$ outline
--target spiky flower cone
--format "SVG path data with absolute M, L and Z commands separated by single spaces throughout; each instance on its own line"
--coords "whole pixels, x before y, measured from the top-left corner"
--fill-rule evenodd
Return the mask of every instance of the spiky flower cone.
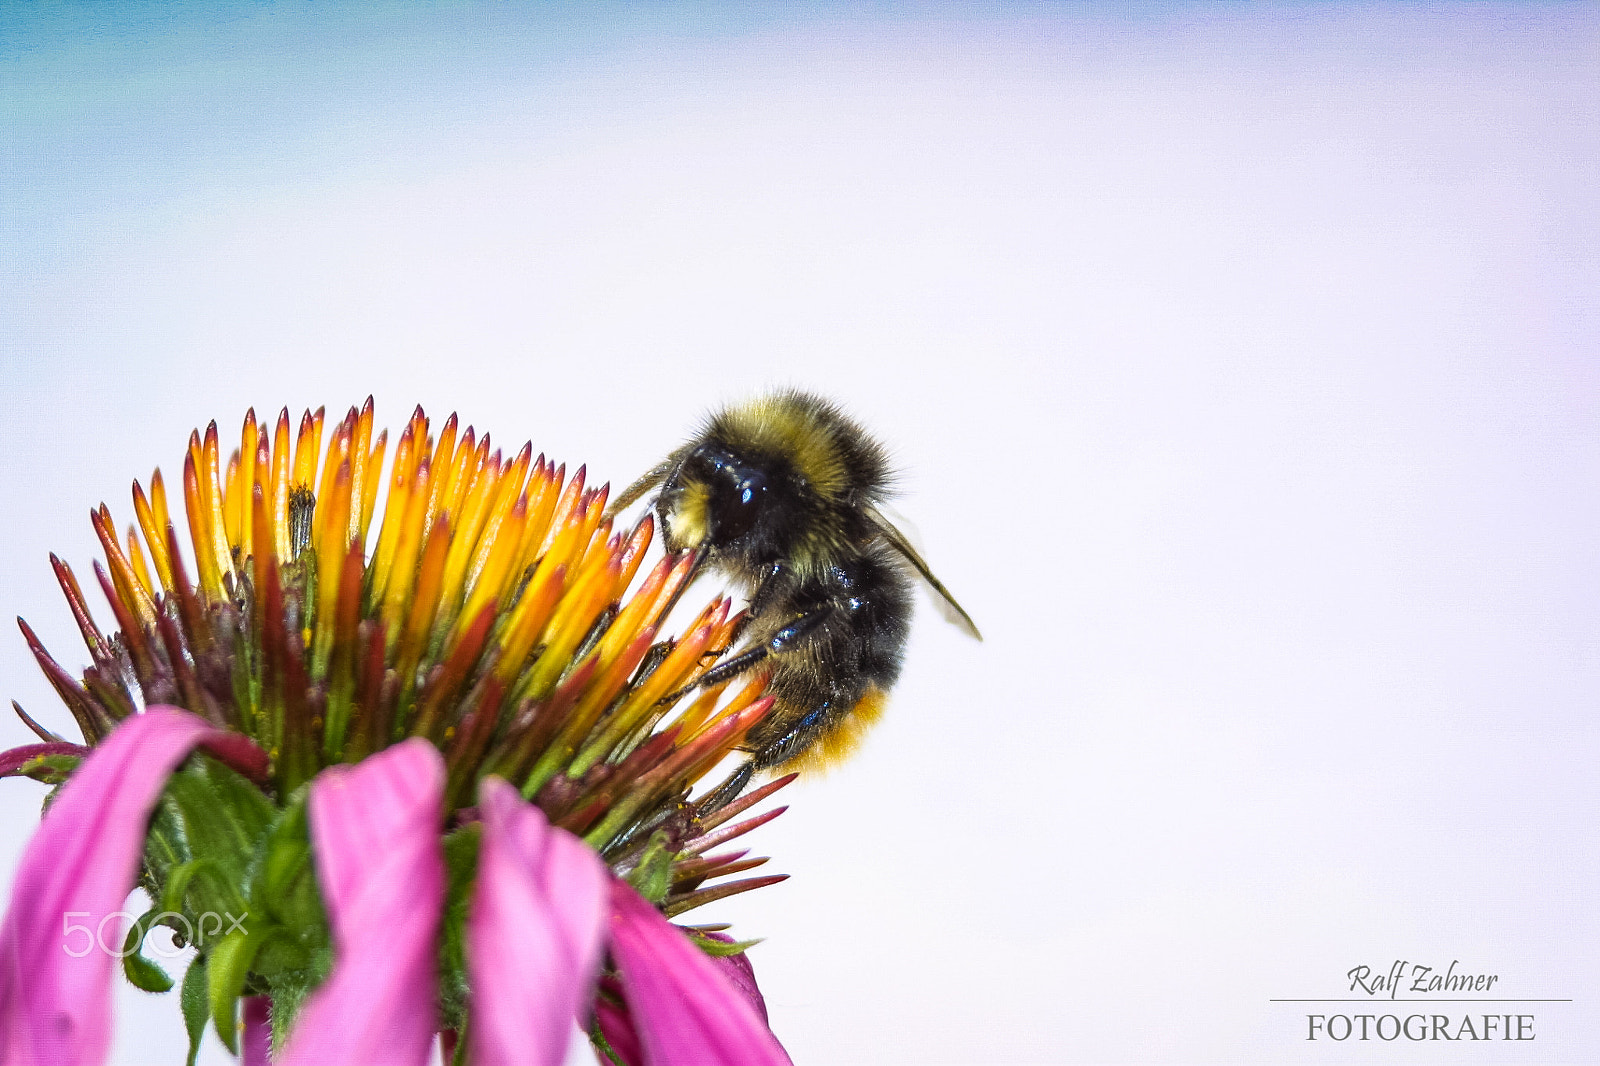
M 654 529 L 650 516 L 619 532 L 604 511 L 608 491 L 524 448 L 509 460 L 452 415 L 435 434 L 420 407 L 402 429 L 385 476 L 386 432 L 374 436 L 371 398 L 333 426 L 324 455 L 324 411 L 304 414 L 295 434 L 286 409 L 271 430 L 247 415 L 239 446 L 225 461 L 215 423 L 191 437 L 183 465 L 182 502 L 191 555 L 187 561 L 161 473 L 132 488 L 136 522 L 121 540 L 105 505 L 90 515 L 107 557 L 93 569 L 117 622 L 109 635 L 96 624 L 72 568 L 50 559 L 93 660 L 78 681 L 50 656 L 24 621 L 22 633 L 91 748 L 148 705 L 181 707 L 260 749 L 215 744 L 171 779 L 147 836 L 141 878 L 155 905 L 128 937 L 135 949 L 153 922 L 192 931 L 208 912 L 252 913 L 252 924 L 230 957 L 199 939 L 212 1013 L 234 1010 L 229 994 L 272 994 L 280 1038 L 297 1005 L 328 971 L 329 947 L 306 845 L 303 788 L 328 766 L 361 761 L 411 737 L 425 738 L 442 753 L 446 772 L 441 816 L 451 883 L 440 956 L 443 1028 L 463 1028 L 467 990 L 459 932 L 476 849 L 478 783 L 489 774 L 506 779 L 558 826 L 578 835 L 667 917 L 782 877 L 712 882 L 766 861 L 706 852 L 778 814 L 734 820 L 790 778 L 732 802 L 691 798 L 691 789 L 733 751 L 770 705 L 759 674 L 698 691 L 693 684 L 728 646 L 738 621 L 725 597 L 714 599 L 675 637 L 662 629 L 695 570 L 691 557 L 664 557 L 641 576 Z M 16 708 L 43 742 L 0 769 L 60 783 L 85 755 Z M 134 982 L 159 991 L 172 981 L 135 951 L 124 964 Z M 727 946 L 703 937 L 708 952 L 728 954 Z

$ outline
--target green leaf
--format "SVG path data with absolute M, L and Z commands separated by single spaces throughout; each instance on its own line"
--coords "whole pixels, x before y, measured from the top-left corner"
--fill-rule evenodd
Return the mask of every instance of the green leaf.
M 446 901 L 441 926 L 439 969 L 441 1019 L 445 1025 L 461 1031 L 465 1029 L 467 992 L 465 946 L 465 923 L 475 882 L 481 838 L 481 823 L 471 823 L 444 837 L 443 846 L 447 875 Z
M 292 928 L 297 927 L 296 897 L 302 881 L 314 878 L 311 862 L 311 847 L 306 807 L 307 791 L 302 789 L 296 793 L 271 826 L 262 844 L 259 871 L 253 881 L 252 902 L 260 909 L 278 918 Z
M 185 862 L 171 869 L 162 892 L 160 902 L 162 908 L 168 911 L 182 912 L 189 884 L 196 874 L 206 872 L 219 882 L 219 889 L 225 890 L 231 887 L 223 880 L 219 867 L 209 859 L 200 858 Z
M 231 1052 L 238 1054 L 238 1035 L 237 1004 L 255 956 L 267 942 L 276 935 L 276 930 L 253 928 L 248 924 L 224 937 L 211 951 L 207 967 L 207 998 L 217 1034 Z
M 189 1051 L 185 1066 L 196 1066 L 205 1026 L 210 1016 L 206 960 L 202 957 L 196 957 L 186 972 L 180 994 L 180 999 L 185 1026 L 189 1040 Z
M 297 790 L 265 836 L 251 874 L 251 914 L 279 928 L 279 938 L 257 961 L 257 974 L 303 968 L 310 958 L 329 944 L 329 931 L 316 879 L 306 809 L 307 789 Z
M 142 944 L 156 918 L 164 912 L 160 907 L 154 906 L 136 920 L 130 927 L 124 942 L 122 961 L 125 975 L 131 984 L 147 992 L 164 993 L 171 989 L 174 982 L 164 969 L 141 954 Z
M 332 968 L 332 949 L 324 947 L 314 954 L 308 966 L 298 971 L 287 971 L 267 975 L 265 979 L 271 999 L 271 1011 L 272 1047 L 279 1048 L 286 1042 L 307 999 L 326 979 Z

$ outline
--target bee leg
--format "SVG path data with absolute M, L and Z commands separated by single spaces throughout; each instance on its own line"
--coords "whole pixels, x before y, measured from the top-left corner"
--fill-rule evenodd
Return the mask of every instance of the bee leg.
M 694 689 L 719 684 L 749 670 L 773 654 L 781 654 L 792 650 L 832 615 L 833 607 L 825 606 L 801 615 L 775 634 L 764 644 L 744 652 L 709 670 L 694 681 L 658 701 L 658 706 L 673 703 Z
M 672 650 L 673 645 L 667 641 L 662 641 L 651 646 L 646 653 L 637 669 L 631 684 L 633 688 L 644 683 L 665 660 Z
M 817 711 L 813 711 L 782 736 L 753 748 L 743 749 L 751 752 L 748 764 L 753 770 L 761 771 L 774 768 L 786 763 L 790 758 L 810 748 L 822 731 L 819 727 Z
M 780 654 L 794 650 L 820 626 L 834 614 L 834 608 L 829 605 L 814 609 L 798 616 L 772 636 L 767 642 L 766 646 L 773 654 Z
M 768 569 L 750 602 L 749 607 L 738 619 L 729 634 L 727 644 L 718 649 L 708 650 L 701 658 L 714 661 L 739 643 L 740 639 L 752 620 L 763 613 L 778 587 L 778 582 L 774 580 L 783 570 L 782 563 L 773 563 Z
M 704 799 L 696 805 L 696 814 L 702 818 L 711 815 L 736 799 L 751 780 L 755 771 L 754 762 L 746 761 Z
M 718 648 L 709 649 L 701 655 L 701 662 L 714 662 L 725 654 L 733 647 L 737 645 L 743 632 L 747 627 L 751 616 L 747 613 L 739 618 L 730 631 L 726 643 Z
M 600 642 L 615 620 L 619 612 L 616 604 L 610 604 L 600 615 L 580 642 L 569 661 L 579 665 Z
M 770 653 L 765 645 L 744 652 L 709 670 L 694 681 L 662 699 L 661 703 L 673 702 L 694 689 L 715 685 L 732 678 L 750 669 L 765 659 Z
M 774 562 L 768 567 L 767 571 L 761 578 L 760 583 L 751 599 L 746 618 L 759 616 L 764 613 L 780 587 L 779 577 L 785 572 L 782 562 Z
M 832 614 L 832 607 L 823 607 L 801 615 L 775 634 L 763 645 L 749 650 L 708 671 L 695 684 L 699 686 L 713 685 L 729 679 L 753 667 L 770 655 L 782 654 L 793 650 Z
M 661 483 L 671 472 L 677 461 L 677 455 L 670 456 L 630 485 L 610 503 L 605 513 L 605 517 L 612 517 L 632 504 Z
M 767 647 L 763 646 L 747 651 L 709 670 L 693 681 L 662 697 L 657 701 L 656 706 L 660 707 L 669 706 L 696 689 L 718 684 L 748 670 L 766 658 L 769 653 Z

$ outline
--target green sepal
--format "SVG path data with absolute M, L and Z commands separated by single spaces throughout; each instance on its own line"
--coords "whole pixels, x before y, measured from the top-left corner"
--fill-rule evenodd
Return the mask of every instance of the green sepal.
M 175 808 L 163 801 L 157 805 L 146 832 L 139 886 L 145 889 L 152 900 L 165 898 L 164 888 L 173 870 L 193 859 L 183 834 L 181 822 Z
M 261 728 L 260 701 L 262 686 L 260 664 L 257 660 L 256 642 L 246 627 L 238 627 L 233 632 L 233 653 L 231 657 L 231 684 L 235 706 L 239 711 L 244 732 L 257 738 L 269 735 Z M 242 587 L 245 597 L 254 599 L 254 588 L 246 582 Z M 247 604 L 245 611 L 247 617 L 254 611 L 254 604 Z
M 321 578 L 318 551 L 309 545 L 297 554 L 294 561 L 298 566 L 297 578 L 303 589 L 303 616 L 301 624 L 306 632 L 315 635 L 318 629 L 320 598 L 317 591 Z M 304 652 L 308 679 L 315 682 L 325 678 L 331 642 L 319 649 L 319 642 L 308 640 Z M 284 567 L 285 591 L 289 588 L 290 568 Z M 337 584 L 338 575 L 334 574 L 329 577 Z
M 41 803 L 41 817 L 49 811 L 64 787 L 66 782 L 57 783 L 46 794 Z
M 197 956 L 192 962 L 185 975 L 180 992 L 180 1002 L 189 1044 L 186 1066 L 196 1066 L 206 1024 L 210 1017 L 210 1010 L 205 957 Z
M 326 923 L 315 880 L 306 803 L 309 790 L 301 789 L 292 796 L 267 833 L 262 845 L 252 885 L 251 901 L 256 909 L 297 933 L 310 928 L 323 929 Z
M 144 991 L 155 993 L 165 993 L 171 989 L 174 982 L 164 969 L 141 954 L 142 944 L 156 918 L 165 912 L 158 906 L 153 906 L 136 920 L 130 927 L 124 942 L 122 961 L 125 976 L 130 983 Z
M 327 921 L 316 882 L 306 805 L 309 790 L 303 788 L 294 794 L 266 834 L 250 873 L 250 913 L 257 923 L 275 928 L 276 938 L 262 950 L 253 963 L 254 973 L 270 982 L 299 980 L 294 975 L 309 968 L 318 952 L 327 948 L 329 937 Z
M 169 780 L 161 803 L 174 817 L 187 851 L 186 857 L 203 856 L 215 864 L 217 876 L 190 885 L 195 912 L 236 913 L 244 909 L 244 902 L 235 886 L 247 886 L 249 869 L 277 812 L 258 787 L 228 767 L 206 756 L 192 758 Z
M 250 988 L 255 991 L 266 991 L 272 999 L 271 1020 L 274 1046 L 281 1046 L 307 997 L 325 979 L 332 967 L 332 952 L 326 916 L 316 882 L 306 805 L 309 789 L 304 786 L 291 795 L 262 840 L 249 874 L 251 924 L 270 930 L 270 935 L 250 963 Z
M 728 957 L 744 953 L 748 949 L 762 942 L 764 938 L 732 942 L 722 941 L 705 935 L 697 930 L 684 928 L 684 932 L 688 934 L 691 940 L 707 955 L 718 958 Z
M 230 1052 L 238 1054 L 238 1035 L 237 1002 L 242 993 L 254 959 L 264 946 L 278 934 L 277 929 L 246 926 L 226 935 L 211 951 L 207 967 L 207 996 L 215 1030 Z
M 665 832 L 658 830 L 651 837 L 637 865 L 624 878 L 646 900 L 653 904 L 660 903 L 667 895 L 672 883 L 672 867 L 677 855 L 668 846 Z
M 170 991 L 174 984 L 173 979 L 157 964 L 145 958 L 137 949 L 122 958 L 124 975 L 131 984 L 144 991 L 157 994 L 162 994 Z

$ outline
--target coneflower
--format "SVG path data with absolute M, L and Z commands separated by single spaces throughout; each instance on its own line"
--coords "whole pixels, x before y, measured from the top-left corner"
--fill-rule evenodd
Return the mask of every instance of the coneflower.
M 23 858 L 0 937 L 0 1062 L 99 1063 L 109 1047 L 113 958 L 139 988 L 166 992 L 175 982 L 140 949 L 157 924 L 197 950 L 179 994 L 194 1056 L 207 1021 L 247 1063 L 424 1063 L 435 1033 L 455 1063 L 561 1062 L 574 1018 L 609 1061 L 658 1064 L 787 1062 L 770 1029 L 740 941 L 667 919 L 782 876 L 724 880 L 766 861 L 715 849 L 782 812 L 740 818 L 793 776 L 731 801 L 728 790 L 695 790 L 770 708 L 760 676 L 697 689 L 739 624 L 725 597 L 713 600 L 674 638 L 662 629 L 695 570 L 692 557 L 666 557 L 644 572 L 653 520 L 617 532 L 605 510 L 608 491 L 524 448 L 510 460 L 451 416 L 434 436 L 420 407 L 401 431 L 385 478 L 386 433 L 374 436 L 371 398 L 334 427 L 323 455 L 323 411 L 305 414 L 295 434 L 286 409 L 271 431 L 248 414 L 239 447 L 224 464 L 215 423 L 190 439 L 181 488 L 192 562 L 185 559 L 160 472 L 132 491 L 137 524 L 120 540 L 107 507 L 90 514 L 107 556 L 93 571 L 115 615 L 115 632 L 98 628 L 74 571 L 51 559 L 93 663 L 75 680 L 21 623 L 27 642 L 82 731 L 82 744 L 54 735 L 16 707 L 40 742 L 0 754 L 0 772 L 61 784 Z M 147 891 L 152 905 L 119 940 L 116 918 L 133 884 Z

